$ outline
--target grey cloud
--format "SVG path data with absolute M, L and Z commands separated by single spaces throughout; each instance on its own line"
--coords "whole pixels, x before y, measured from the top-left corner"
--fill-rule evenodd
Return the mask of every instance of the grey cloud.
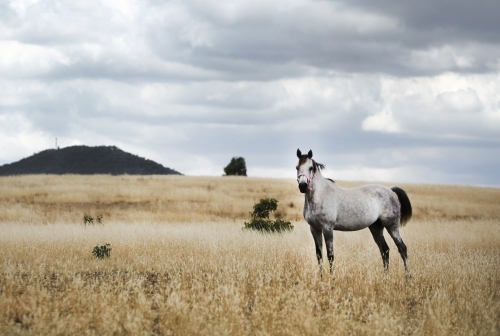
M 282 9 L 272 2 L 255 4 L 256 8 L 239 8 L 235 5 L 205 2 L 168 2 L 152 7 L 142 6 L 136 9 L 139 13 L 131 18 L 123 17 L 120 12 L 98 3 L 81 6 L 68 4 L 50 7 L 35 4 L 27 8 L 22 26 L 10 28 L 8 36 L 22 42 L 44 46 L 52 46 L 69 58 L 67 64 L 60 64 L 41 77 L 67 79 L 73 77 L 106 78 L 120 80 L 156 81 L 173 80 L 269 80 L 319 74 L 324 75 L 332 71 L 353 73 L 383 73 L 398 76 L 433 75 L 448 71 L 475 73 L 491 71 L 497 64 L 499 23 L 494 16 L 499 6 L 496 2 L 471 3 L 467 2 L 383 2 L 374 6 L 371 2 L 357 1 L 355 7 L 349 2 L 324 2 L 311 2 L 299 7 Z M 161 63 L 170 62 L 192 66 L 191 74 L 186 68 L 177 72 Z M 448 47 L 449 58 L 432 58 L 432 50 Z M 92 55 L 82 44 L 93 45 L 99 48 L 99 55 Z M 120 50 L 116 43 L 128 44 L 128 49 Z M 7 17 L 18 20 L 10 11 Z M 159 58 L 152 61 L 151 51 Z
M 383 0 L 375 2 L 366 0 L 345 1 L 347 5 L 356 5 L 366 10 L 397 18 L 403 22 L 405 26 L 415 30 L 420 30 L 423 34 L 434 33 L 425 40 L 433 41 L 450 42 L 469 40 L 474 41 L 480 41 L 490 43 L 498 43 L 500 39 L 498 32 L 500 28 L 498 17 L 500 10 L 500 2 L 493 0 L 480 0 L 476 1 L 458 0 L 442 0 L 404 1 Z
M 411 138 L 399 135 L 385 135 L 347 130 L 335 133 L 327 132 L 311 133 L 305 126 L 302 132 L 293 133 L 273 130 L 270 126 L 254 127 L 249 126 L 229 127 L 216 127 L 208 129 L 194 126 L 189 133 L 190 143 L 196 145 L 179 144 L 179 149 L 198 155 L 210 154 L 213 160 L 222 167 L 231 156 L 242 155 L 254 166 L 273 166 L 292 171 L 296 163 L 295 152 L 298 146 L 304 150 L 312 149 L 317 160 L 327 165 L 327 174 L 336 179 L 340 177 L 331 174 L 337 170 L 347 170 L 357 166 L 387 169 L 401 168 L 410 174 L 413 169 L 426 171 L 428 176 L 408 177 L 413 182 L 420 180 L 429 183 L 450 183 L 499 184 L 500 181 L 493 166 L 500 164 L 500 159 L 491 156 L 491 149 L 498 150 L 500 143 L 490 143 L 484 148 L 478 150 L 478 144 L 473 141 L 457 141 L 435 137 L 422 138 L 418 137 Z M 215 149 L 212 144 L 218 144 Z
M 495 54 L 476 53 L 476 47 L 498 49 L 498 45 L 488 45 L 499 41 L 482 38 L 482 33 L 488 34 L 497 32 L 498 21 L 490 13 L 495 11 L 496 4 L 475 9 L 471 12 L 481 19 L 470 20 L 462 24 L 456 18 L 470 15 L 470 5 L 461 3 L 429 16 L 432 24 L 426 25 L 425 21 L 420 19 L 436 8 L 429 3 L 418 5 L 397 3 L 394 9 L 376 10 L 366 3 L 360 2 L 356 11 L 347 3 L 340 7 L 334 1 L 330 7 L 323 6 L 327 14 L 313 20 L 318 11 L 314 9 L 317 3 L 311 3 L 307 6 L 284 12 L 274 12 L 275 8 L 268 7 L 263 9 L 264 13 L 251 12 L 246 16 L 227 22 L 207 10 L 202 12 L 194 5 L 182 8 L 191 21 L 202 22 L 209 32 L 204 34 L 194 28 L 192 39 L 200 39 L 199 46 L 179 37 L 192 27 L 189 21 L 167 26 L 161 21 L 153 23 L 150 28 L 158 36 L 152 41 L 153 47 L 163 58 L 182 57 L 195 64 L 225 73 L 235 73 L 246 78 L 257 78 L 265 74 L 269 77 L 280 76 L 279 72 L 269 72 L 269 65 L 295 63 L 322 69 L 350 72 L 380 72 L 400 76 L 431 75 L 446 71 L 467 72 L 483 72 L 491 70 L 491 64 L 497 61 Z M 432 52 L 434 48 L 450 48 L 450 53 L 470 59 L 467 65 L 454 62 L 444 62 L 430 58 L 416 59 L 414 53 Z M 359 26 L 363 24 L 364 15 L 368 19 L 379 20 L 382 24 L 387 21 L 387 27 L 377 29 L 377 22 L 363 31 L 353 23 L 343 26 L 331 24 L 336 15 L 342 15 L 343 11 L 351 15 L 359 15 Z M 182 55 L 172 55 L 172 50 L 183 50 Z M 446 19 L 440 26 L 439 15 L 443 15 Z M 424 64 L 432 61 L 433 66 Z M 171 48 L 173 42 L 178 48 Z M 415 22 L 424 22 L 417 26 Z M 471 43 L 475 48 L 469 48 Z

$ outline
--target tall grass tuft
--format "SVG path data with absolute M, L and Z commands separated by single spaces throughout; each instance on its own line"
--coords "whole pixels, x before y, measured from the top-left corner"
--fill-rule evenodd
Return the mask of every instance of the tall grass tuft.
M 105 245 L 100 246 L 96 245 L 93 249 L 92 253 L 94 257 L 100 259 L 109 258 L 110 256 L 111 249 L 110 244 L 106 243 Z

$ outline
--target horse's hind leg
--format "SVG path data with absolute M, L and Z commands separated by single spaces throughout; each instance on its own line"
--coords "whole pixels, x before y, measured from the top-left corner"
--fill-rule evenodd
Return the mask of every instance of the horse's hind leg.
M 390 235 L 394 241 L 403 260 L 405 269 L 408 277 L 411 277 L 408 259 L 407 254 L 407 248 L 402 239 L 399 233 L 398 225 L 396 224 L 386 227 L 386 228 Z
M 382 257 L 383 262 L 384 270 L 387 271 L 389 267 L 389 247 L 387 244 L 383 235 L 383 230 L 384 228 L 379 218 L 375 223 L 370 226 L 369 225 L 370 232 L 371 232 L 374 239 L 374 240 L 378 246 Z

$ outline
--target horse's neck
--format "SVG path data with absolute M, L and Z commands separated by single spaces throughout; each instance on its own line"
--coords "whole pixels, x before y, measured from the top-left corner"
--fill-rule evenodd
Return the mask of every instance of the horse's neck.
M 323 189 L 328 181 L 324 178 L 322 174 L 320 169 L 318 168 L 313 179 L 313 188 L 322 189 Z
M 312 182 L 312 190 L 309 190 L 306 194 L 306 202 L 312 203 L 315 202 L 319 202 L 324 190 L 327 186 L 327 184 L 332 182 L 325 179 L 321 173 L 321 172 L 318 168 L 318 172 L 315 175 Z

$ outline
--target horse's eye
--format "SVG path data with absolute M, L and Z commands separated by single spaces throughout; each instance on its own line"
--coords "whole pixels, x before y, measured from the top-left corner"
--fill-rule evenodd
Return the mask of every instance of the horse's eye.
M 300 167 L 296 166 L 296 170 L 299 170 L 299 168 Z
M 313 169 L 313 167 L 310 167 L 309 170 L 312 171 Z

